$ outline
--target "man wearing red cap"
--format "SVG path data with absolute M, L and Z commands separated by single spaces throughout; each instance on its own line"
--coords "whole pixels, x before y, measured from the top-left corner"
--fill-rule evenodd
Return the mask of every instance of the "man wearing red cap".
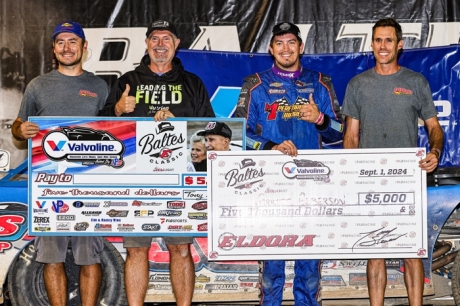
M 160 121 L 175 117 L 215 117 L 214 111 L 211 106 L 209 96 L 203 83 L 199 77 L 189 72 L 185 71 L 180 60 L 174 55 L 180 43 L 175 26 L 167 21 L 159 20 L 152 23 L 148 28 L 146 35 L 147 54 L 142 58 L 140 65 L 136 69 L 125 74 L 118 79 L 110 92 L 106 105 L 99 115 L 106 116 L 145 117 L 153 117 L 155 121 Z M 172 286 L 177 305 L 191 305 L 195 284 L 195 271 L 190 249 L 193 238 L 189 236 L 179 237 L 167 237 L 163 237 L 170 254 L 170 274 Z M 143 305 L 148 286 L 149 272 L 148 252 L 151 245 L 151 237 L 124 237 L 124 245 L 127 249 L 127 255 L 125 267 L 125 281 L 128 300 L 130 306 Z
M 107 84 L 100 78 L 82 69 L 82 56 L 87 47 L 87 42 L 81 25 L 71 21 L 67 21 L 56 26 L 53 35 L 53 51 L 59 65 L 57 70 L 36 78 L 29 83 L 25 91 L 18 117 L 13 124 L 12 131 L 14 137 L 19 140 L 25 140 L 36 136 L 39 131 L 39 125 L 27 121 L 29 116 L 97 116 L 98 111 L 103 107 L 108 94 Z M 68 242 L 71 241 L 72 249 L 76 264 L 80 266 L 80 294 L 82 305 L 96 305 L 102 278 L 100 255 L 103 249 L 103 238 L 79 236 L 70 237 L 62 236 L 56 237 L 44 236 L 35 238 L 35 248 L 37 252 L 36 262 L 44 263 L 44 278 L 47 294 L 51 305 L 67 305 L 67 281 L 64 264 L 66 258 Z M 79 94 L 83 91 L 93 93 L 90 95 Z

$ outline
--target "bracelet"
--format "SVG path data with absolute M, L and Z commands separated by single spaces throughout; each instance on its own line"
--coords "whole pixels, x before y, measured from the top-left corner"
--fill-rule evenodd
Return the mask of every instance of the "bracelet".
M 320 112 L 318 117 L 315 123 L 315 125 L 321 124 L 319 123 L 323 120 L 324 116 L 324 113 Z
M 431 153 L 436 153 L 438 160 L 441 155 L 441 150 L 437 148 L 432 148 L 430 152 Z

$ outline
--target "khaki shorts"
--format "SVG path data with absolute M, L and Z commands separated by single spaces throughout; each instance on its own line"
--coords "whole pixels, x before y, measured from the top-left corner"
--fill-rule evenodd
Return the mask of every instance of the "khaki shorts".
M 80 265 L 91 265 L 96 263 L 100 263 L 100 254 L 103 250 L 104 246 L 103 237 L 76 236 L 72 237 L 66 236 L 41 236 L 35 238 L 34 246 L 37 253 L 36 261 L 42 263 L 58 263 L 65 262 L 67 253 L 67 249 L 70 241 L 73 255 L 75 260 L 75 264 Z
M 123 245 L 125 248 L 138 247 L 150 247 L 152 238 L 151 236 L 127 236 L 123 237 Z M 167 245 L 190 244 L 194 243 L 193 242 L 193 237 L 174 237 L 166 236 L 168 237 L 163 237 L 164 240 Z

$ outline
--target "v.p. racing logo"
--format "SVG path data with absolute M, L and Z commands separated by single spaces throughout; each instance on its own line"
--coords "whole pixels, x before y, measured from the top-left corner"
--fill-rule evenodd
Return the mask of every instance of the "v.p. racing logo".
M 42 147 L 45 154 L 48 158 L 54 161 L 66 160 L 70 162 L 80 162 L 85 165 L 94 165 L 92 164 L 111 166 L 109 167 L 119 168 L 123 167 L 124 163 L 122 159 L 125 148 L 124 143 L 116 138 L 107 131 L 95 130 L 90 128 L 80 127 L 71 128 L 62 126 L 61 130 L 55 130 L 48 133 L 42 140 Z
M 289 179 L 311 179 L 317 181 L 321 181 L 328 182 L 330 181 L 329 177 L 330 169 L 321 162 L 303 159 L 299 160 L 295 159 L 292 161 L 290 161 L 284 164 L 282 168 L 282 172 L 285 177 Z

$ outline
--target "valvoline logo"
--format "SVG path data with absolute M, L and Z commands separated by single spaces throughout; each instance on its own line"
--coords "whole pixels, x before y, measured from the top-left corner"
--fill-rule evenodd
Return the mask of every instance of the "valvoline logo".
M 42 147 L 45 154 L 48 158 L 54 161 L 66 160 L 70 162 L 80 162 L 86 165 L 96 164 L 99 165 L 106 165 L 111 167 L 120 168 L 124 166 L 123 155 L 125 148 L 123 142 L 116 138 L 107 131 L 99 130 L 83 127 L 61 127 L 61 130 L 54 130 L 49 132 L 42 140 Z
M 35 201 L 35 202 L 38 207 L 38 208 L 43 209 L 45 207 L 46 203 L 46 201 L 41 201 L 43 202 L 37 201 Z
M 330 181 L 329 176 L 330 171 L 329 167 L 325 166 L 322 162 L 304 159 L 295 159 L 292 161 L 290 161 L 284 164 L 282 168 L 282 172 L 285 177 L 289 179 L 311 179 L 317 181 L 323 181 L 328 182 Z
M 50 140 L 51 141 L 47 141 L 48 145 L 50 146 L 53 151 L 61 151 L 66 143 L 66 141 L 60 141 L 56 144 L 54 141 Z

